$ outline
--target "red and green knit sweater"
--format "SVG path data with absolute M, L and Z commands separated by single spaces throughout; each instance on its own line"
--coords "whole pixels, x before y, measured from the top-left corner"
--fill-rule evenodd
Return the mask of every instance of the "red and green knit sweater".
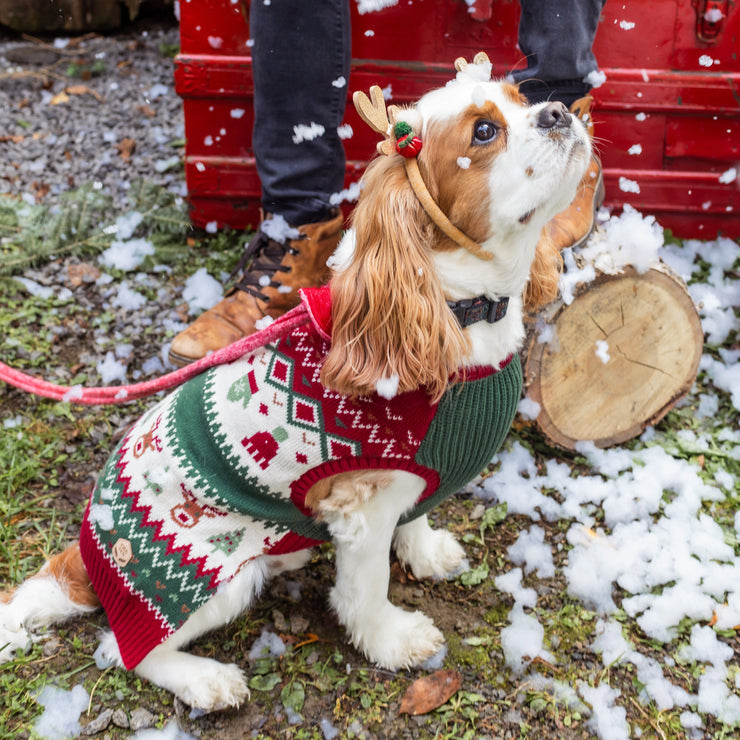
M 517 356 L 497 371 L 490 367 L 468 369 L 466 382 L 452 386 L 438 404 L 432 404 L 422 388 L 386 399 L 376 395 L 352 400 L 324 388 L 319 381 L 320 367 L 329 347 L 327 292 L 302 291 L 313 320 L 272 344 L 231 364 L 218 366 L 185 383 L 142 417 L 127 434 L 109 460 L 92 495 L 81 529 L 80 544 L 84 563 L 114 631 L 125 665 L 130 669 L 171 634 L 245 564 L 259 555 L 291 552 L 328 539 L 328 530 L 304 506 L 305 493 L 321 478 L 345 471 L 366 468 L 404 469 L 425 478 L 428 486 L 404 522 L 419 516 L 474 478 L 489 462 L 508 432 L 521 392 L 521 371 Z

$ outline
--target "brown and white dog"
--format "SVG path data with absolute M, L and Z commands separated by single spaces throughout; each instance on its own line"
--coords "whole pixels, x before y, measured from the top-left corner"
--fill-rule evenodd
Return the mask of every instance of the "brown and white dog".
M 394 151 L 375 159 L 367 169 L 352 225 L 334 257 L 335 273 L 331 283 L 332 341 L 319 376 L 324 387 L 352 399 L 380 392 L 380 383 L 393 379 L 394 395 L 425 389 L 430 403 L 438 401 L 467 368 L 499 368 L 518 350 L 524 338 L 523 311 L 555 297 L 560 259 L 538 241 L 544 224 L 570 203 L 590 159 L 590 141 L 581 123 L 558 102 L 529 106 L 514 86 L 490 79 L 490 64 L 480 63 L 461 67 L 456 79 L 424 96 L 414 107 L 397 111 L 396 120 L 406 122 L 424 144 L 417 158 L 419 175 L 445 219 L 477 246 L 473 251 L 453 240 L 429 213 L 411 184 L 405 158 Z M 393 606 L 387 598 L 390 547 L 416 577 L 442 577 L 460 567 L 465 553 L 449 532 L 431 529 L 424 514 L 399 525 L 402 516 L 420 500 L 429 482 L 409 469 L 383 465 L 323 477 L 305 495 L 305 504 L 327 528 L 336 549 L 336 581 L 329 600 L 355 646 L 373 662 L 392 669 L 414 665 L 437 653 L 445 638 L 426 615 Z M 188 704 L 210 711 L 240 704 L 249 694 L 242 669 L 181 651 L 195 638 L 234 619 L 248 607 L 271 574 L 306 564 L 306 551 L 255 556 L 216 589 L 214 595 L 135 665 L 135 673 L 172 692 Z M 0 662 L 11 659 L 16 649 L 23 649 L 35 630 L 93 610 L 99 605 L 78 546 L 72 546 L 6 597 L 0 608 Z M 508 296 L 508 310 L 496 320 L 461 325 L 449 305 L 485 297 L 495 303 Z M 112 631 L 103 638 L 104 653 L 122 665 L 117 637 Z

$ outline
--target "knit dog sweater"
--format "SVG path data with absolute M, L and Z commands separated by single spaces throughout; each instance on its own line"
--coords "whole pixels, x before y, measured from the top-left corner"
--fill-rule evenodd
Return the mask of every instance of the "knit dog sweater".
M 375 395 L 350 399 L 320 385 L 319 370 L 331 343 L 327 289 L 301 291 L 312 320 L 274 342 L 229 364 L 214 367 L 184 384 L 146 413 L 127 433 L 106 464 L 87 506 L 80 537 L 81 553 L 93 586 L 106 612 L 127 668 L 132 668 L 179 627 L 246 563 L 263 554 L 285 554 L 329 539 L 328 529 L 303 504 L 311 485 L 329 475 L 357 469 L 403 469 L 421 476 L 427 483 L 425 491 L 399 524 L 419 516 L 477 476 L 500 447 L 513 419 L 521 389 L 521 369 L 516 355 L 501 368 L 467 368 L 464 382 L 453 384 L 436 405 L 422 388 L 388 398 Z

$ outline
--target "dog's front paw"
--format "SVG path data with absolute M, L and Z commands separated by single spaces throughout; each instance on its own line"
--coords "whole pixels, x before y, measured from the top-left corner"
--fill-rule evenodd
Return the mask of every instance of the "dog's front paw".
M 448 530 L 436 530 L 412 522 L 397 529 L 395 541 L 395 550 L 400 561 L 409 568 L 416 578 L 433 578 L 442 579 L 460 570 L 466 559 L 466 552 Z
M 239 707 L 245 701 L 249 699 L 250 693 L 242 670 L 236 664 L 223 664 L 213 660 L 202 660 L 197 667 L 197 673 L 186 683 L 175 692 L 182 701 L 192 707 L 206 712 L 210 712 Z
M 360 626 L 352 635 L 353 643 L 372 661 L 382 667 L 393 670 L 404 669 L 417 665 L 437 654 L 444 643 L 444 636 L 434 625 L 433 621 L 420 611 L 410 612 L 388 604 L 371 626 Z

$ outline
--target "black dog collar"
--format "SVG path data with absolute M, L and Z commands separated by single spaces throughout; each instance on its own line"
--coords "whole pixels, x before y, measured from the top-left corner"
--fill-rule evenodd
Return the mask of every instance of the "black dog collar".
M 472 299 L 465 299 L 458 301 L 447 301 L 447 304 L 463 328 L 480 321 L 485 321 L 491 324 L 501 320 L 506 314 L 509 301 L 508 297 L 501 298 L 497 301 L 489 299 L 484 296 L 480 296 Z

